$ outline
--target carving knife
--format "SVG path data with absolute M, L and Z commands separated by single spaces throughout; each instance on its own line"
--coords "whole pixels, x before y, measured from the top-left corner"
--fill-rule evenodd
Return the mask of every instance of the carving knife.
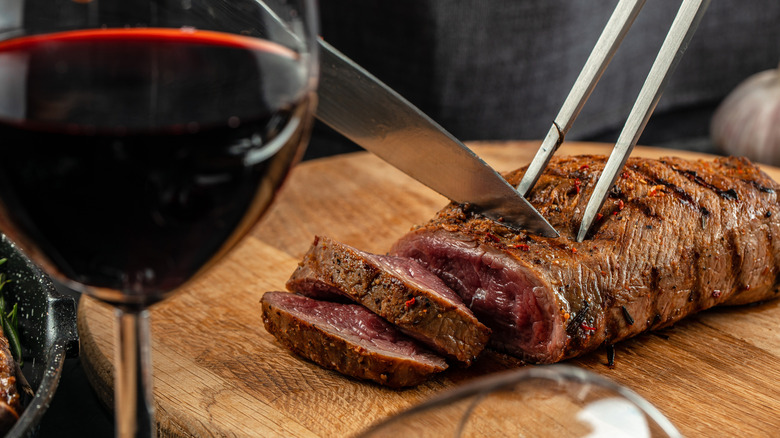
M 330 127 L 418 181 L 455 202 L 474 206 L 484 215 L 512 227 L 549 237 L 557 237 L 558 233 L 536 209 L 513 187 L 471 150 L 396 92 L 320 38 L 321 68 L 316 117 Z

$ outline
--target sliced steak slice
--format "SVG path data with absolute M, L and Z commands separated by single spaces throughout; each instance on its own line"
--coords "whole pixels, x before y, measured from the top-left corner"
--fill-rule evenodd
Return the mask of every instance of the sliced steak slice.
M 401 333 L 386 321 L 359 305 L 320 301 L 287 292 L 266 292 L 262 298 L 263 319 L 266 330 L 277 338 L 284 346 L 297 354 L 322 366 L 356 378 L 371 380 L 383 385 L 396 388 L 416 385 L 448 367 L 445 360 L 429 351 Z
M 606 157 L 554 157 L 528 198 L 562 235 L 556 239 L 521 233 L 476 214 L 467 207 L 450 204 L 428 223 L 413 230 L 397 242 L 389 253 L 418 260 L 461 296 L 478 318 L 492 329 L 491 345 L 529 361 L 544 363 L 556 362 L 628 338 L 644 331 L 667 326 L 691 314 L 716 305 L 749 303 L 778 296 L 777 278 L 780 273 L 780 211 L 776 183 L 745 159 L 720 158 L 710 162 L 666 158 L 658 160 L 630 158 L 585 241 L 578 244 L 575 236 L 592 189 L 605 164 Z M 519 183 L 523 169 L 505 175 L 512 185 Z
M 463 303 L 460 297 L 435 276 L 416 261 L 406 258 L 369 254 L 319 235 L 287 283 L 287 289 L 312 297 L 322 298 L 326 294 L 341 294 L 364 306 L 398 327 L 405 333 L 425 344 L 437 352 L 469 365 L 485 347 L 491 333 Z

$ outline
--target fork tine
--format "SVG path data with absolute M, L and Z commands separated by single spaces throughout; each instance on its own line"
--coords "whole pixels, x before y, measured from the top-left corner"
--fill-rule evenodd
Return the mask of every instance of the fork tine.
M 679 10 L 663 43 L 621 133 L 589 200 L 577 236 L 577 241 L 583 241 L 598 212 L 601 208 L 610 190 L 653 112 L 671 73 L 677 65 L 711 0 L 683 0 Z
M 595 87 L 616 51 L 644 4 L 646 0 L 620 0 L 610 18 L 562 106 L 542 144 L 528 168 L 517 188 L 520 194 L 525 197 L 536 182 L 552 156 L 563 141 L 565 135 L 568 131 Z

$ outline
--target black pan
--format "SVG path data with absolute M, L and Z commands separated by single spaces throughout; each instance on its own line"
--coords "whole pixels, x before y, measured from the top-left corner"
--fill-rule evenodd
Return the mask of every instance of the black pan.
M 76 323 L 76 308 L 74 299 L 60 294 L 55 288 L 50 278 L 35 265 L 4 235 L 0 235 L 0 257 L 9 259 L 0 268 L 12 281 L 3 287 L 2 291 L 8 307 L 18 302 L 19 310 L 19 333 L 23 350 L 23 373 L 34 391 L 34 396 L 23 397 L 24 410 L 18 421 L 5 437 L 25 437 L 34 436 L 41 420 L 50 404 L 58 385 L 66 358 L 78 356 L 79 344 Z

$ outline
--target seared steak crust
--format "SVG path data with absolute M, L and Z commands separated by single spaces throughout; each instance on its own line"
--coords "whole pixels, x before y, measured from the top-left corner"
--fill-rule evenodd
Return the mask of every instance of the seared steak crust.
M 273 335 L 288 349 L 322 366 L 356 378 L 371 380 L 390 387 L 401 387 L 417 385 L 436 373 L 448 368 L 444 359 L 433 354 L 402 334 L 383 319 L 359 305 L 321 301 L 285 292 L 266 292 L 262 298 L 263 319 L 266 330 Z
M 451 204 L 438 213 L 432 221 L 411 231 L 393 246 L 392 254 L 418 259 L 461 295 L 480 320 L 493 329 L 492 345 L 533 362 L 548 363 L 563 360 L 655 328 L 667 326 L 692 313 L 717 305 L 744 304 L 778 296 L 777 279 L 780 269 L 780 227 L 777 191 L 778 185 L 745 158 L 719 158 L 711 162 L 666 158 L 658 160 L 630 158 L 584 243 L 574 239 L 597 176 L 601 173 L 607 158 L 600 156 L 554 157 L 528 198 L 562 235 L 558 238 L 546 238 L 517 231 L 473 213 L 467 206 Z M 524 168 L 504 175 L 511 184 L 519 184 Z
M 287 283 L 287 288 L 291 291 L 319 299 L 342 295 L 364 306 L 398 327 L 401 331 L 425 344 L 437 352 L 469 365 L 486 346 L 491 331 L 480 322 L 463 303 L 460 297 L 435 276 L 413 259 L 370 254 L 319 235 Z

